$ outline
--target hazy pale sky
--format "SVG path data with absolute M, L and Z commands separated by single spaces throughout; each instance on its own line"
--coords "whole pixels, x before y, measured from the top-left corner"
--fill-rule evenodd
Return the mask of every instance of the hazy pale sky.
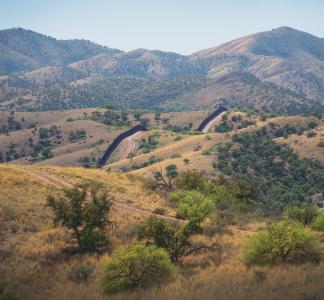
M 166 51 L 172 51 L 187 54 L 206 48 L 215 46 L 241 36 L 282 26 L 288 26 L 311 33 L 320 37 L 324 37 L 324 0 L 318 0 L 176 0 L 34 0 L 0 0 L 0 29 L 15 27 L 21 27 L 32 30 L 61 39 L 81 38 L 86 39 L 108 46 L 128 51 L 138 48 L 158 49 Z

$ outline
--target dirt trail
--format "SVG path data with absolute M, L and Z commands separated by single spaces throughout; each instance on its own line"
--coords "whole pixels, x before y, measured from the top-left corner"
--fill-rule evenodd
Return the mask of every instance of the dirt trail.
M 209 131 L 210 129 L 211 131 L 212 126 L 216 125 L 216 123 L 218 123 L 221 119 L 222 117 L 226 112 L 227 111 L 223 112 L 210 121 L 205 127 L 202 131 L 202 133 L 208 133 Z
M 62 189 L 71 189 L 75 187 L 74 185 L 60 178 L 59 178 L 52 174 L 50 174 L 43 172 L 35 172 L 31 171 L 28 169 L 22 168 L 25 172 L 26 173 L 33 177 L 43 181 L 57 188 Z M 113 208 L 114 208 L 123 212 L 136 213 L 148 216 L 152 216 L 169 221 L 175 222 L 186 223 L 186 221 L 177 219 L 177 218 L 169 216 L 166 216 L 154 213 L 153 212 L 138 208 L 117 201 L 113 201 Z
M 137 138 L 146 132 L 137 132 L 132 135 L 126 138 L 124 141 L 127 142 L 126 151 L 123 151 L 123 157 L 120 159 L 125 159 L 127 158 L 129 154 L 133 153 L 137 146 L 137 141 L 135 141 L 135 138 Z

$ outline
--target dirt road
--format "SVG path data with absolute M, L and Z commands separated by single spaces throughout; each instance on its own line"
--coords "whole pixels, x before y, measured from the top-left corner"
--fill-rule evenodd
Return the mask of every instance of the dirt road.
M 24 168 L 25 173 L 33 177 L 43 181 L 57 188 L 62 189 L 71 189 L 75 187 L 74 185 L 52 174 L 37 171 L 37 172 L 29 170 Z M 145 215 L 149 217 L 152 216 L 169 221 L 175 222 L 186 223 L 186 221 L 184 220 L 180 220 L 174 217 L 157 214 L 150 211 L 134 207 L 133 206 L 116 201 L 114 201 L 113 204 L 113 208 L 114 208 L 123 212 L 128 212 L 128 213 Z
M 202 133 L 208 133 L 211 129 L 212 131 L 213 126 L 214 126 L 221 121 L 222 116 L 226 113 L 226 112 L 227 111 L 223 112 L 209 122 L 202 131 Z

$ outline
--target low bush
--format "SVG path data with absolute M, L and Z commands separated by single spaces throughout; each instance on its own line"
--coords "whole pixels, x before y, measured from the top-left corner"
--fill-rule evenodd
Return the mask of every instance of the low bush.
M 175 267 L 171 262 L 168 254 L 164 249 L 151 245 L 146 246 L 142 244 L 133 244 L 121 248 L 114 253 L 112 258 L 104 265 L 100 281 L 101 291 L 106 294 L 117 292 L 138 287 L 148 287 L 161 282 L 171 277 L 175 272 Z

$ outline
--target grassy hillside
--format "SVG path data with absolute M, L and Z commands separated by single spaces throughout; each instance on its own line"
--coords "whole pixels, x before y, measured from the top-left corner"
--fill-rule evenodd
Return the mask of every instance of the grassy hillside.
M 19 299 L 44 299 L 44 294 L 49 299 L 69 299 L 73 298 L 106 299 L 99 291 L 98 281 L 104 262 L 111 259 L 110 250 L 101 253 L 69 254 L 68 250 L 71 245 L 71 241 L 66 230 L 61 227 L 54 227 L 51 221 L 52 212 L 46 205 L 46 196 L 59 193 L 60 189 L 76 183 L 86 183 L 101 189 L 108 189 L 115 197 L 112 215 L 118 226 L 111 234 L 111 249 L 115 250 L 120 246 L 134 240 L 138 222 L 147 218 L 149 213 L 160 207 L 165 207 L 167 216 L 174 216 L 174 210 L 162 196 L 145 188 L 142 180 L 133 175 L 108 173 L 104 170 L 89 170 L 78 168 L 40 167 L 26 167 L 3 164 L 0 168 L 0 190 L 2 191 L 0 209 L 1 240 L 0 249 L 2 255 L 1 272 L 6 291 L 13 291 Z M 264 223 L 259 221 L 239 226 L 233 225 L 226 227 L 225 231 L 216 228 L 211 218 L 206 224 L 209 229 L 204 236 L 199 235 L 194 238 L 196 245 L 216 242 L 218 246 L 212 251 L 202 252 L 185 257 L 178 269 L 176 278 L 159 286 L 148 289 L 139 289 L 134 292 L 128 291 L 110 296 L 111 299 L 180 299 L 197 298 L 212 299 L 216 296 L 221 299 L 233 298 L 238 299 L 259 299 L 263 297 L 265 288 L 269 290 L 268 299 L 280 298 L 285 299 L 320 296 L 323 292 L 321 281 L 323 270 L 323 264 L 260 266 L 246 266 L 243 262 L 242 250 L 249 238 L 264 227 Z

